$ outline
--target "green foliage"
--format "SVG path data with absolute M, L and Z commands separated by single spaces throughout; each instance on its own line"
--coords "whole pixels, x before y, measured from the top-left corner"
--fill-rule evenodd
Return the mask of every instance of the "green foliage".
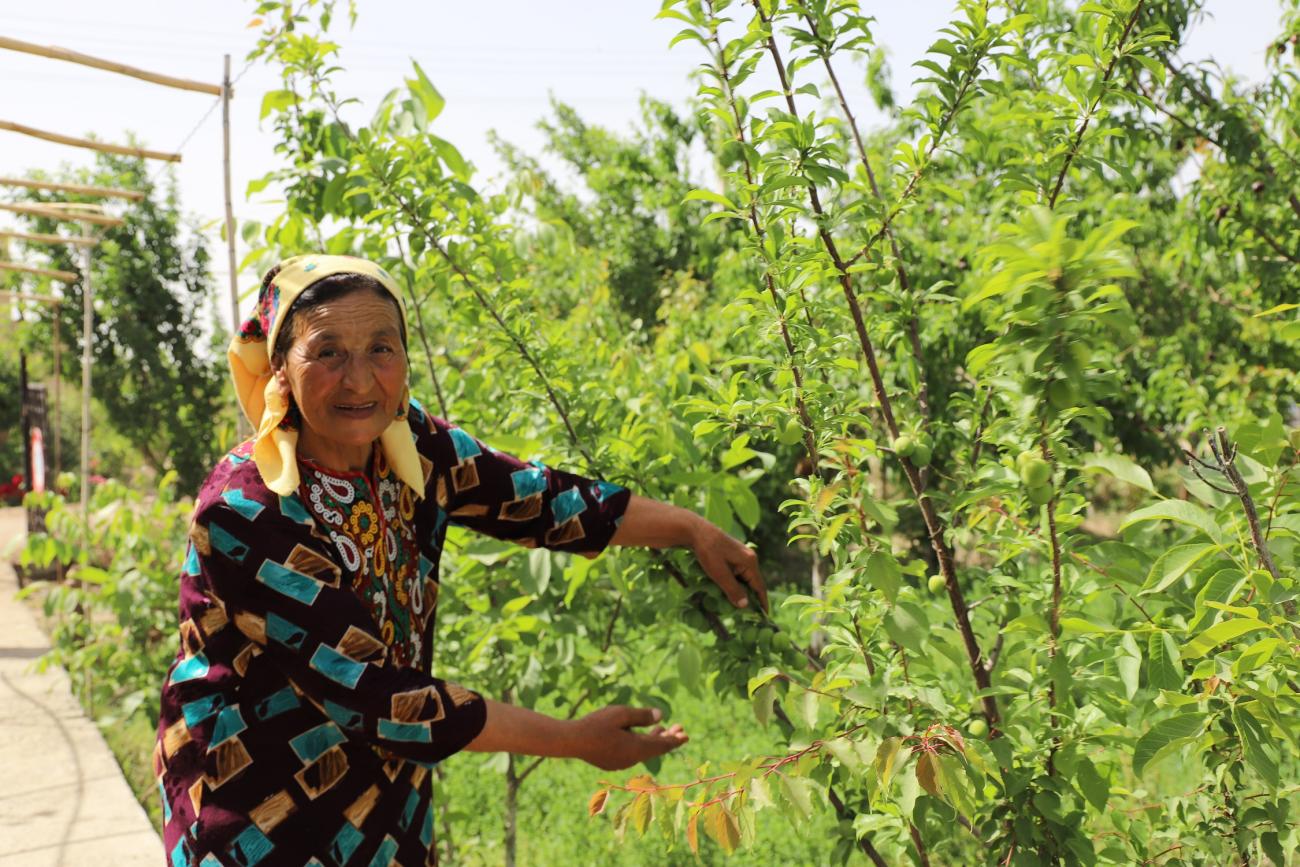
M 164 475 L 156 490 L 143 494 L 112 480 L 94 487 L 87 533 L 78 507 L 56 493 L 27 494 L 27 505 L 46 510 L 46 532 L 28 535 L 20 560 L 21 566 L 45 569 L 61 563 L 69 579 L 53 586 L 35 582 L 21 592 L 26 595 L 43 593 L 43 608 L 51 626 L 51 650 L 42 660 L 42 665 L 57 664 L 67 670 L 91 714 L 105 725 L 128 721 L 138 714 L 154 725 L 159 678 L 175 655 L 176 578 L 185 548 L 191 502 L 175 498 L 176 473 Z
M 108 423 L 159 475 L 174 469 L 184 490 L 194 490 L 234 436 L 234 416 L 226 390 L 224 363 L 224 333 L 219 327 L 210 340 L 204 336 L 214 311 L 207 251 L 198 232 L 184 225 L 174 189 L 147 173 L 143 159 L 98 153 L 93 169 L 65 171 L 47 180 L 134 189 L 146 195 L 123 211 L 124 225 L 103 229 L 92 262 L 92 284 L 95 298 L 92 353 L 95 400 L 103 407 Z M 81 282 L 65 287 L 58 323 L 50 309 L 42 307 L 27 339 L 47 352 L 57 326 L 63 349 L 60 374 L 70 383 L 80 382 L 82 321 Z M 77 247 L 46 247 L 52 267 L 79 273 L 83 265 Z M 59 223 L 39 216 L 25 218 L 34 232 L 55 233 Z M 29 201 L 93 199 L 65 194 L 31 191 L 25 196 Z M 143 423 L 143 419 L 166 419 L 166 424 Z
M 1295 454 L 1281 422 L 1296 384 L 1294 219 L 1284 219 L 1295 124 L 1289 70 L 1249 95 L 1174 60 L 1196 4 L 964 2 L 921 64 L 922 95 L 870 138 L 855 125 L 838 80 L 863 60 L 886 105 L 879 49 L 857 4 L 668 0 L 660 14 L 684 25 L 674 42 L 704 52 L 693 120 L 647 101 L 644 128 L 625 138 L 591 127 L 562 105 L 543 130 L 578 189 L 547 174 L 536 159 L 501 144 L 514 176 L 506 194 L 483 195 L 456 149 L 431 131 L 443 101 L 419 68 L 364 126 L 344 123 L 333 79 L 339 47 L 288 4 L 262 3 L 296 26 L 259 50 L 283 72 L 284 94 L 267 103 L 288 167 L 254 184 L 282 183 L 286 212 L 262 232 L 261 263 L 311 244 L 375 258 L 406 280 L 416 320 L 416 390 L 500 447 L 577 467 L 693 508 L 761 545 L 786 601 L 769 619 L 727 611 L 675 558 L 616 551 L 592 563 L 460 537 L 448 559 L 439 668 L 489 692 L 565 715 L 611 700 L 667 705 L 682 690 L 729 715 L 742 699 L 771 740 L 759 747 L 720 740 L 686 782 L 672 766 L 602 785 L 588 807 L 626 835 L 662 826 L 693 852 L 753 847 L 776 812 L 797 823 L 826 808 L 834 817 L 833 861 L 1044 864 L 1217 863 L 1277 856 L 1297 844 L 1287 817 L 1296 792 L 1294 599 Z M 1196 467 L 1211 483 L 1170 465 L 1206 426 L 1232 429 Z M 693 177 L 684 155 L 698 142 L 711 150 L 717 177 Z M 1245 183 L 1266 156 L 1277 182 Z M 1097 528 L 1096 511 L 1120 513 L 1119 529 Z M 522 785 L 509 765 L 504 790 Z
M 1300 505 L 1294 421 L 1298 330 L 1294 59 L 1275 53 L 1271 78 L 1250 92 L 1176 59 L 1196 2 L 964 2 L 921 63 L 922 93 L 874 133 L 858 128 L 839 83 L 862 63 L 881 105 L 892 105 L 871 23 L 852 2 L 669 0 L 660 15 L 683 25 L 674 42 L 704 59 L 691 118 L 646 100 L 643 128 L 626 136 L 595 128 L 560 104 L 543 131 L 572 182 L 555 178 L 532 156 L 498 145 L 514 175 L 505 193 L 484 194 L 455 146 L 433 132 L 444 100 L 418 65 L 365 124 L 346 123 L 334 80 L 341 48 L 327 38 L 332 4 L 265 2 L 261 54 L 283 77 L 262 104 L 285 164 L 249 188 L 281 187 L 286 209 L 270 226 L 245 226 L 258 267 L 311 247 L 374 258 L 406 284 L 412 317 L 412 387 L 438 411 L 500 448 L 610 479 L 693 509 L 760 546 L 776 603 L 772 615 L 729 609 L 682 555 L 614 550 L 593 561 L 453 533 L 446 556 L 436 655 L 440 674 L 562 717 L 613 701 L 655 705 L 693 730 L 692 749 L 621 780 L 570 765 L 461 757 L 445 766 L 450 863 L 571 860 L 596 850 L 630 864 L 769 858 L 818 863 L 1188 864 L 1284 863 L 1297 838 L 1297 553 Z M 179 506 L 106 487 L 97 494 L 97 551 L 79 570 L 90 587 L 54 593 L 50 606 L 105 614 L 65 620 L 56 653 L 76 671 L 98 671 L 99 702 L 131 696 L 164 669 L 173 604 L 164 592 L 183 546 Z M 74 560 L 72 517 L 56 503 L 50 536 L 31 539 L 29 558 Z M 490 829 L 507 809 L 523 820 L 521 841 Z M 705 147 L 715 173 L 695 176 L 687 155 Z M 1283 47 L 1300 18 L 1288 3 Z

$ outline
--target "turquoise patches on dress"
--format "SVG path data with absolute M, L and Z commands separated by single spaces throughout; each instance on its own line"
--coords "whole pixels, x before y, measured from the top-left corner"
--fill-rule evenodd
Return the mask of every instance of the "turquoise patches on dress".
M 459 462 L 479 456 L 482 452 L 477 442 L 468 434 L 460 428 L 451 428 L 447 431 L 453 442 L 456 454 Z
M 335 863 L 341 865 L 348 862 L 365 839 L 359 830 L 349 822 L 345 821 L 330 845 L 329 853 Z
M 199 653 L 177 664 L 173 670 L 170 679 L 171 684 L 183 683 L 205 677 L 209 670 L 209 662 L 204 654 Z
M 211 544 L 216 550 L 235 562 L 242 563 L 249 552 L 249 546 L 238 539 L 216 524 L 210 524 L 208 528 Z
M 169 855 L 172 867 L 187 867 L 188 861 L 188 856 L 185 844 L 185 839 L 180 839 Z
M 300 650 L 307 637 L 307 633 L 304 629 L 270 611 L 266 620 L 266 634 L 274 641 L 294 650 Z
M 297 523 L 309 526 L 313 523 L 312 518 L 296 492 L 290 495 L 279 497 L 280 512 L 284 516 Z
M 597 502 L 603 502 L 609 497 L 626 490 L 623 486 L 601 480 L 596 482 L 592 487 L 592 493 Z
M 361 713 L 326 699 L 323 703 L 324 711 L 336 724 L 345 729 L 354 730 L 361 730 L 364 726 L 364 718 Z
M 316 650 L 309 663 L 309 667 L 335 682 L 353 689 L 365 670 L 366 664 L 355 661 L 343 655 L 334 649 L 325 645 L 320 645 Z
M 390 836 L 386 836 L 370 862 L 370 867 L 386 867 L 393 862 L 398 850 L 398 843 Z
M 194 545 L 190 543 L 187 548 L 187 552 L 183 566 L 183 574 L 189 576 L 197 576 L 201 570 L 198 554 Z
M 253 521 L 266 509 L 265 505 L 254 500 L 248 499 L 241 488 L 232 488 L 223 492 L 221 498 L 246 520 Z
M 193 728 L 203 721 L 211 717 L 226 705 L 225 697 L 220 693 L 200 698 L 183 705 L 181 709 L 187 726 Z
M 227 853 L 234 862 L 242 867 L 254 867 L 273 851 L 274 845 L 256 825 L 249 825 L 233 840 L 231 846 L 227 849 Z
M 237 704 L 225 707 L 220 712 L 214 725 L 209 745 L 209 752 L 220 744 L 246 730 L 247 726 Z
M 290 746 L 305 766 L 311 764 L 331 748 L 347 740 L 344 734 L 332 721 L 317 726 L 289 740 Z
M 313 604 L 323 588 L 322 584 L 316 579 L 269 559 L 262 564 L 256 575 L 256 579 L 261 583 L 281 594 L 309 606 Z
M 556 526 L 562 525 L 585 510 L 586 505 L 579 490 L 575 487 L 565 491 L 555 497 L 552 502 L 551 507 Z
M 300 707 L 300 702 L 296 694 L 291 687 L 285 687 L 256 703 L 253 708 L 254 716 L 259 720 L 266 720 L 285 712 Z
M 399 820 L 399 828 L 404 832 L 408 830 L 415 817 L 416 812 L 419 804 L 420 796 L 418 790 L 412 788 L 405 803 L 404 808 Z
M 420 837 L 421 842 L 426 849 L 432 845 L 433 839 L 433 805 L 431 801 L 425 813 L 424 821 Z
M 381 718 L 378 722 L 378 734 L 380 738 L 400 742 L 431 743 L 431 731 L 428 723 L 407 723 Z
M 516 500 L 520 500 L 544 492 L 547 488 L 547 478 L 544 470 L 536 467 L 529 467 L 512 472 L 511 477 Z

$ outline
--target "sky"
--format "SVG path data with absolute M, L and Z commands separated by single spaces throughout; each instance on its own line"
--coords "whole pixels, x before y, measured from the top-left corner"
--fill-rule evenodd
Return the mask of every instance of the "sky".
M 586 121 L 623 131 L 635 122 L 641 92 L 683 107 L 695 90 L 689 74 L 704 59 L 698 46 L 689 42 L 667 47 L 680 24 L 655 18 L 660 0 L 497 0 L 475 3 L 446 0 L 358 0 L 359 18 L 353 30 L 336 21 L 333 36 L 342 46 L 338 91 L 362 100 L 361 118 L 419 62 L 448 102 L 433 131 L 454 143 L 479 170 L 478 181 L 490 188 L 502 169 L 488 142 L 488 131 L 536 153 L 543 143 L 535 124 L 546 115 L 551 97 L 574 106 Z M 231 108 L 233 191 L 235 219 L 271 220 L 280 210 L 268 194 L 245 198 L 247 182 L 279 164 L 270 129 L 258 127 L 261 95 L 279 85 L 271 69 L 244 60 L 256 41 L 251 1 L 231 0 L 45 0 L 38 4 L 0 0 L 0 33 L 16 39 L 60 47 L 183 78 L 220 84 L 224 54 L 230 53 L 236 82 Z M 220 106 L 215 97 L 165 88 L 91 68 L 0 50 L 0 119 L 74 136 L 92 133 L 103 141 L 124 142 L 130 130 L 149 148 L 183 154 L 174 170 L 183 209 L 212 237 L 213 274 L 223 291 L 229 282 L 223 243 L 216 234 L 224 211 Z M 1279 0 L 1207 0 L 1208 19 L 1197 26 L 1181 55 L 1189 60 L 1211 57 L 1245 79 L 1263 76 L 1265 49 L 1278 28 Z M 945 0 L 861 1 L 862 10 L 876 18 L 875 39 L 888 50 L 896 93 L 905 100 L 917 71 L 911 68 L 949 18 L 954 4 Z M 0 131 L 0 175 L 22 175 L 33 169 L 92 164 L 94 153 Z M 865 125 L 880 120 L 860 87 L 851 96 Z M 257 284 L 257 274 L 238 274 L 241 290 Z M 5 214 L 0 226 L 14 224 Z

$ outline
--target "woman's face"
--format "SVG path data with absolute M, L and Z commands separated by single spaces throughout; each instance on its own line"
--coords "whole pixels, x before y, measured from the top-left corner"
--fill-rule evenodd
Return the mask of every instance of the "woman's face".
M 299 443 L 305 454 L 318 460 L 345 463 L 352 469 L 363 469 L 372 442 L 391 424 L 400 407 L 407 376 L 407 361 L 402 344 L 399 314 L 391 301 L 370 291 L 359 290 L 295 314 L 290 326 L 294 329 L 293 343 L 274 371 L 283 396 L 292 395 L 303 417 Z

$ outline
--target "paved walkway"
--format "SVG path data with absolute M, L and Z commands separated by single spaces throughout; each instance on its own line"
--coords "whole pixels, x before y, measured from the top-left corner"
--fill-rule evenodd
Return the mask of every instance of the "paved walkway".
M 161 842 L 132 793 L 107 745 L 72 694 L 68 677 L 61 668 L 35 674 L 32 663 L 49 646 L 30 609 L 13 597 L 18 590 L 16 576 L 5 555 L 0 557 L 0 867 L 137 867 L 162 867 L 166 863 Z M 25 530 L 21 509 L 0 509 L 0 554 Z

